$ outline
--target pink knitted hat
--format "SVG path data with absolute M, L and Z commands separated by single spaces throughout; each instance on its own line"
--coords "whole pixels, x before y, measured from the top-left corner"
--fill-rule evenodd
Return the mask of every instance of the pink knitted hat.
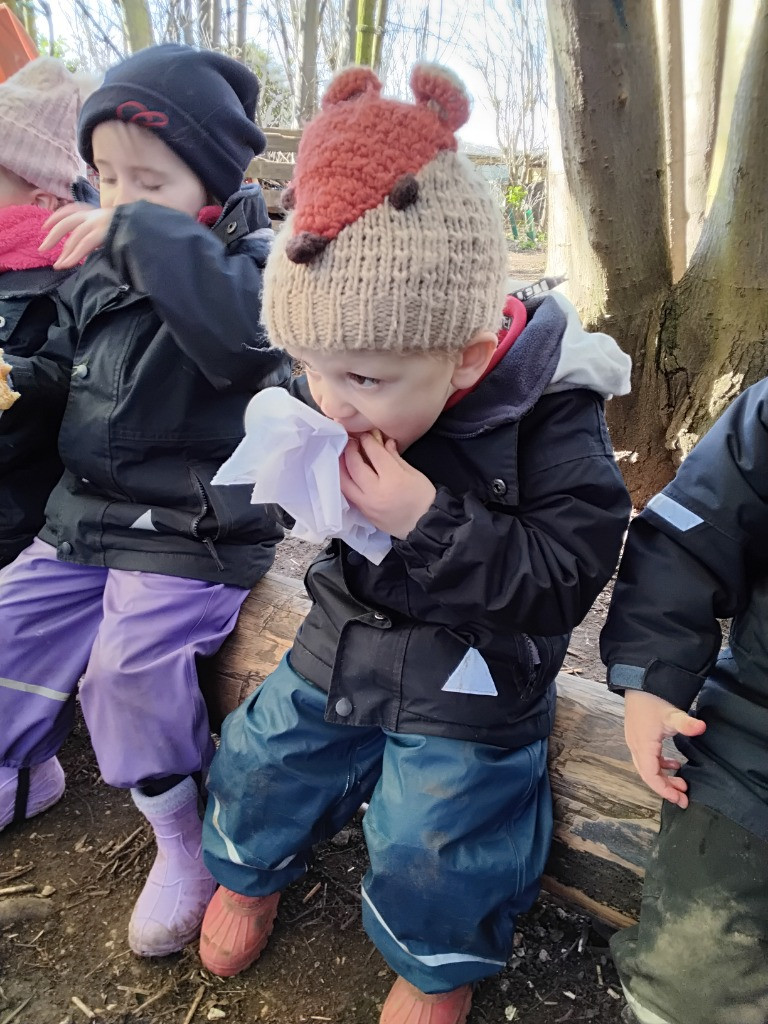
M 60 198 L 71 198 L 70 186 L 84 169 L 75 145 L 77 120 L 82 101 L 80 81 L 57 58 L 41 57 L 28 63 L 0 85 L 0 165 L 30 184 Z
M 262 310 L 273 345 L 331 350 L 460 351 L 477 331 L 498 329 L 506 270 L 506 252 L 501 215 L 484 180 L 457 149 L 456 131 L 469 117 L 469 99 L 461 81 L 445 67 L 423 64 L 415 66 L 410 79 L 415 103 L 382 97 L 380 81 L 370 69 L 355 67 L 344 70 L 331 83 L 323 99 L 321 112 L 306 126 L 297 155 L 295 175 L 282 200 L 291 213 L 280 231 L 266 270 Z

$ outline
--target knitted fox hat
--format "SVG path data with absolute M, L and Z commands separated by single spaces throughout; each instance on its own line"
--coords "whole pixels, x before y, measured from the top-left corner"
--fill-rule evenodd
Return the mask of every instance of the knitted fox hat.
M 298 152 L 294 177 L 282 200 L 290 213 L 278 236 L 266 270 L 263 301 L 264 319 L 274 345 L 329 350 L 460 351 L 479 330 L 497 330 L 503 298 L 507 258 L 501 216 L 483 179 L 457 150 L 456 130 L 469 118 L 469 100 L 461 82 L 444 67 L 416 65 L 410 78 L 415 104 L 381 98 L 381 82 L 369 68 L 351 67 L 340 73 L 327 89 L 320 113 L 306 126 Z

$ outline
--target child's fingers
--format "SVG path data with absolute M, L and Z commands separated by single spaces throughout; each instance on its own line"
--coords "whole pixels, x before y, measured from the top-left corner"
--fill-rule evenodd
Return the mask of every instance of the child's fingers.
M 347 451 L 346 449 L 339 462 L 340 482 L 341 491 L 345 498 L 352 504 L 359 508 L 363 497 L 363 492 L 350 473 L 347 463 Z
M 53 266 L 57 269 L 68 269 L 76 266 L 96 248 L 103 244 L 103 233 L 100 228 L 90 225 L 81 225 L 81 227 L 72 233 L 65 244 L 60 257 Z
M 82 203 L 68 203 L 55 211 L 47 218 L 43 225 L 44 230 L 49 231 L 56 225 L 75 211 L 80 210 L 92 211 L 95 207 Z
M 688 736 L 694 736 L 701 735 L 706 729 L 706 723 L 685 713 L 684 711 L 677 709 L 668 716 L 667 724 L 672 733 L 677 733 Z
M 53 216 L 45 222 L 44 228 L 49 229 L 48 233 L 39 247 L 39 251 L 46 251 L 52 248 L 66 235 L 74 230 L 88 219 L 93 212 L 93 208 L 76 204 L 72 204 L 64 208 L 56 213 L 62 215 L 54 222 Z
M 374 470 L 378 472 L 386 467 L 387 459 L 391 457 L 391 453 L 388 447 L 389 441 L 385 445 L 374 437 L 370 432 L 360 435 L 357 441 L 369 464 Z
M 361 451 L 361 445 L 359 439 L 352 438 L 347 444 L 344 450 L 344 462 L 351 478 L 355 481 L 357 485 L 362 485 L 366 480 L 370 481 L 372 473 L 375 477 L 375 472 L 370 463 L 366 461 Z
M 655 744 L 644 749 L 631 750 L 634 765 L 645 784 L 662 798 L 674 803 L 683 808 L 688 806 L 687 785 L 685 780 L 678 776 L 666 776 L 662 770 L 678 763 L 660 755 L 660 744 Z

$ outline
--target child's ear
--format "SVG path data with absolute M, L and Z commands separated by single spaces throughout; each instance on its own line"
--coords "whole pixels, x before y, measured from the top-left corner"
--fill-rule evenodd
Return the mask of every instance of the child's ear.
M 490 331 L 481 331 L 474 335 L 463 350 L 457 360 L 456 367 L 451 379 L 451 383 L 458 391 L 471 387 L 479 381 L 485 372 L 493 356 L 498 344 L 496 335 Z
M 60 206 L 62 201 L 51 194 L 39 189 L 35 189 L 30 200 L 31 204 L 39 208 L 53 212 Z

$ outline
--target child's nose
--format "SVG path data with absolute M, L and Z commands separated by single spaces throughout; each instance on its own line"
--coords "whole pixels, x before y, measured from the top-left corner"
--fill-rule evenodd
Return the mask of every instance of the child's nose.
M 318 403 L 324 415 L 329 418 L 341 422 L 347 420 L 353 415 L 355 411 L 352 405 L 341 397 L 337 395 L 331 390 L 324 390 Z
M 114 192 L 115 199 L 114 206 L 125 205 L 134 201 L 137 197 L 135 193 L 136 191 L 130 183 L 119 183 Z

